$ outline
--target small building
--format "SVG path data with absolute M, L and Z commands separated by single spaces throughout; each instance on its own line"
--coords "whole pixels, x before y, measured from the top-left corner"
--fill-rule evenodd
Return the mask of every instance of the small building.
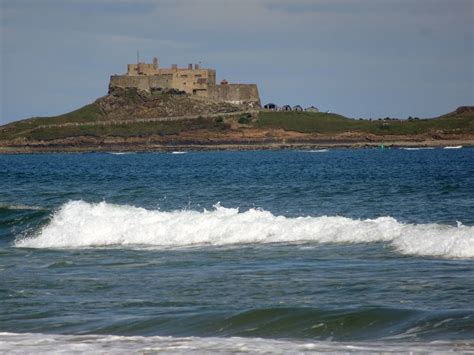
M 307 108 L 304 110 L 307 112 L 319 112 L 319 109 L 318 108 L 314 106 L 311 106 Z
M 285 105 L 281 107 L 281 111 L 292 111 L 292 107 L 289 105 Z
M 278 108 L 276 104 L 272 103 L 266 103 L 268 104 L 264 105 L 264 109 L 271 110 L 277 110 Z
M 303 110 L 303 109 L 300 105 L 297 105 L 293 106 L 293 111 L 300 112 L 304 111 Z

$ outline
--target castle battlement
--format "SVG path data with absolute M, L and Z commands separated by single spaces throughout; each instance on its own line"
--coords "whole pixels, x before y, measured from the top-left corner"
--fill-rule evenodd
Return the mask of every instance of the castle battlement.
M 168 89 L 175 89 L 185 92 L 190 95 L 216 101 L 223 101 L 238 104 L 245 104 L 251 107 L 260 107 L 260 100 L 257 85 L 253 84 L 229 84 L 224 79 L 220 85 L 216 85 L 216 69 L 201 68 L 199 64 L 189 64 L 184 68 L 179 68 L 176 63 L 169 68 L 160 68 L 156 56 L 151 63 L 136 63 L 127 65 L 127 73 L 122 75 L 114 75 L 110 76 L 109 93 L 114 87 L 129 88 L 136 88 L 149 91 Z

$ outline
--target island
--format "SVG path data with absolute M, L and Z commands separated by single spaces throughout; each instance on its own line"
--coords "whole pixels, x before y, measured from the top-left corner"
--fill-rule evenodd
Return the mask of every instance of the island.
M 34 117 L 0 126 L 0 153 L 21 153 L 127 151 L 143 152 L 150 151 L 283 149 L 313 149 L 339 147 L 362 148 L 378 147 L 382 144 L 386 147 L 425 147 L 474 146 L 474 106 L 463 106 L 450 113 L 438 117 L 421 119 L 417 117 L 399 119 L 387 117 L 374 119 L 350 118 L 333 113 L 321 112 L 314 106 L 308 108 L 284 106 L 280 108 L 273 104 L 261 105 L 257 84 L 233 84 L 223 80 L 216 85 L 216 70 L 201 68 L 200 64 L 191 64 L 183 68 L 173 65 L 169 68 L 161 68 L 156 57 L 151 63 L 128 64 L 126 74 L 111 76 L 107 95 L 75 111 L 52 117 Z

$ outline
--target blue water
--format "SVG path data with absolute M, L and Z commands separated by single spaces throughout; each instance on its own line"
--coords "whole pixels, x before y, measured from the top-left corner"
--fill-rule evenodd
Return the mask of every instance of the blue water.
M 157 153 L 135 154 L 60 154 L 0 156 L 0 332 L 41 334 L 200 337 L 240 337 L 299 341 L 411 343 L 439 341 L 474 341 L 474 149 L 449 150 L 330 150 L 326 152 L 288 151 Z

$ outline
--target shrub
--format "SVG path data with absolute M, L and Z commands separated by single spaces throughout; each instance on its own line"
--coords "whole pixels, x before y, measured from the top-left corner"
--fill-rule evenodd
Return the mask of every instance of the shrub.
M 238 119 L 238 123 L 241 124 L 249 124 L 251 121 L 251 115 L 249 114 L 245 114 L 243 115 Z

